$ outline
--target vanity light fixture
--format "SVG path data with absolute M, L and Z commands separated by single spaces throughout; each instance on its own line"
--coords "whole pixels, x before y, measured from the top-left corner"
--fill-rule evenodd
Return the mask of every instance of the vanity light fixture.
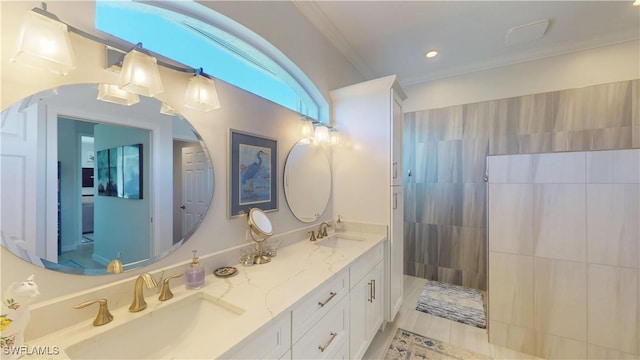
M 150 97 L 162 92 L 163 88 L 158 69 L 156 58 L 147 53 L 142 47 L 142 43 L 138 43 L 131 51 L 124 56 L 123 62 L 118 85 L 121 89 L 136 93 L 142 95 Z
M 301 117 L 301 121 L 299 126 L 300 128 L 300 133 L 303 139 L 309 139 L 313 137 L 314 135 L 314 129 L 313 120 L 312 120 L 306 116 L 302 116 L 304 117 Z
M 54 15 L 46 11 L 46 4 L 43 4 L 44 10 L 36 8 L 27 12 L 19 32 L 16 54 L 9 60 L 13 62 L 17 61 L 30 67 L 43 68 L 57 74 L 66 75 L 72 70 L 76 68 L 76 59 L 70 41 L 68 33 L 67 25 L 63 23 Z
M 217 93 L 214 81 L 204 74 L 202 68 L 196 69 L 196 71 L 194 76 L 189 80 L 185 94 L 185 107 L 206 112 L 218 109 L 220 108 L 220 104 Z
M 124 90 L 120 89 L 117 85 L 109 84 L 105 84 L 103 83 L 98 85 L 98 94 L 97 99 L 102 101 L 114 103 L 129 106 L 135 104 L 139 102 L 139 98 L 138 94 L 134 93 Z
M 332 128 L 330 132 L 330 144 L 332 145 L 336 145 L 340 144 L 340 135 L 338 131 L 334 128 Z
M 635 0 L 633 4 L 633 6 L 640 6 L 640 0 Z
M 427 51 L 427 53 L 425 55 L 426 58 L 433 58 L 437 56 L 438 55 L 438 51 L 434 49 Z
M 161 114 L 170 115 L 176 115 L 175 109 L 169 105 L 163 102 L 161 107 L 160 112 Z
M 203 100 L 203 95 L 201 91 L 197 106 L 214 109 L 220 107 L 213 81 L 209 76 L 200 73 L 195 69 L 168 59 L 157 59 L 139 43 L 132 49 L 127 45 L 108 39 L 104 39 L 77 28 L 62 21 L 55 15 L 47 11 L 47 4 L 43 2 L 41 8 L 33 8 L 27 12 L 19 34 L 17 51 L 14 57 L 9 61 L 18 61 L 26 65 L 48 69 L 56 73 L 65 75 L 76 68 L 75 56 L 67 33 L 71 32 L 93 41 L 106 45 L 107 51 L 106 68 L 110 70 L 121 68 L 118 84 L 119 89 L 150 97 L 164 91 L 158 69 L 158 65 L 180 72 L 192 73 L 196 72 L 197 81 L 201 84 L 207 83 L 207 101 Z M 120 53 L 125 53 L 127 48 L 131 50 L 125 56 L 120 67 L 121 57 Z
M 329 128 L 323 125 L 318 125 L 317 127 L 316 125 L 314 137 L 316 143 L 330 143 Z

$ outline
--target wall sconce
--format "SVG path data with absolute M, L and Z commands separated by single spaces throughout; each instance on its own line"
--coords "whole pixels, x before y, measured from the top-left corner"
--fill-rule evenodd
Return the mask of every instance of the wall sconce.
M 118 85 L 121 89 L 150 97 L 162 92 L 163 88 L 159 72 L 157 66 L 157 61 L 155 57 L 143 52 L 142 44 L 138 43 L 131 51 L 124 56 L 123 62 Z
M 315 127 L 315 132 L 314 136 L 315 142 L 320 143 L 329 143 L 330 141 L 329 129 L 325 126 L 323 125 L 319 125 Z
M 40 9 L 36 8 L 27 12 L 20 29 L 17 45 L 17 49 L 14 57 L 9 60 L 13 62 L 18 61 L 28 66 L 47 69 L 52 72 L 57 74 L 66 75 L 72 70 L 76 68 L 76 59 L 70 41 L 68 33 L 67 25 L 61 22 L 54 15 Z
M 135 104 L 139 102 L 139 98 L 138 94 L 130 92 L 120 89 L 117 85 L 109 84 L 99 84 L 98 89 L 98 94 L 97 99 L 102 101 L 114 103 L 129 106 Z
M 213 80 L 204 75 L 202 67 L 201 69 L 196 70 L 195 74 L 189 81 L 185 95 L 185 107 L 206 112 L 221 108 L 215 85 Z

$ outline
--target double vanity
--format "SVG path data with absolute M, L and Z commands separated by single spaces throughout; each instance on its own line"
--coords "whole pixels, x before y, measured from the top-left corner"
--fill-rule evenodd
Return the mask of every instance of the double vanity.
M 238 266 L 239 274 L 228 278 L 215 278 L 207 268 L 206 285 L 198 290 L 186 290 L 184 285 L 176 285 L 172 290 L 175 297 L 161 303 L 156 292 L 147 290 L 145 296 L 148 307 L 140 312 L 130 312 L 126 306 L 111 310 L 115 320 L 103 326 L 93 326 L 89 320 L 27 342 L 30 347 L 57 347 L 60 353 L 47 357 L 53 359 L 102 359 L 115 358 L 156 359 L 217 358 L 336 359 L 361 358 L 383 321 L 384 283 L 383 279 L 384 247 L 387 237 L 386 226 L 362 226 L 367 231 L 345 231 L 314 242 L 305 239 L 280 249 L 276 258 L 268 264 L 246 267 Z

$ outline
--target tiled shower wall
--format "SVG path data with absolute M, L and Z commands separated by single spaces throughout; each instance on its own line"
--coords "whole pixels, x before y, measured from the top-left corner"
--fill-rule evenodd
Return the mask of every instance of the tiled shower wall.
M 492 343 L 547 359 L 640 359 L 640 149 L 621 150 L 522 155 L 492 156 L 488 159 L 489 179 L 489 337 Z
M 405 170 L 411 171 L 411 176 L 405 175 L 405 274 L 487 290 L 486 185 L 484 181 L 487 155 L 640 148 L 640 79 L 575 89 L 551 92 L 415 112 L 405 114 L 404 145 Z

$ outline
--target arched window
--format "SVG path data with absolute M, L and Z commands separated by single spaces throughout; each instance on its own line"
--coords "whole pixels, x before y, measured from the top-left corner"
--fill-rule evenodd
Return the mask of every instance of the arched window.
M 129 1 L 97 0 L 96 5 L 95 25 L 97 29 L 135 44 L 141 42 L 146 49 L 194 68 L 203 68 L 207 74 L 314 119 L 328 123 L 328 103 L 308 77 L 280 51 L 261 37 L 234 21 L 200 4 L 189 1 L 144 3 Z

